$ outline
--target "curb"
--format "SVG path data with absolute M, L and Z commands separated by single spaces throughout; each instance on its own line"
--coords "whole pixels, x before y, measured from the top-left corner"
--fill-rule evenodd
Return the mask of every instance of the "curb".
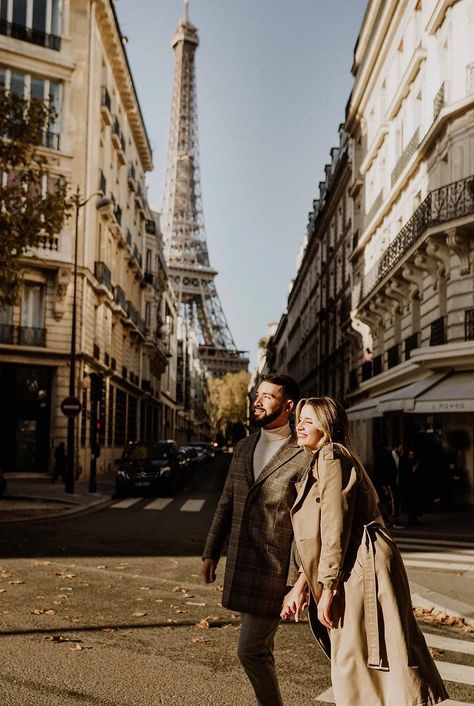
M 87 514 L 111 505 L 114 501 L 114 497 L 107 496 L 86 505 L 78 503 L 75 506 L 60 512 L 53 512 L 50 514 L 45 514 L 40 517 L 14 517 L 7 519 L 0 519 L 0 525 L 15 523 L 29 523 L 42 522 L 60 518 L 67 517 L 79 514 Z M 13 496 L 23 500 L 53 502 L 63 502 L 67 503 L 67 501 L 62 501 L 55 498 L 42 498 L 23 496 Z

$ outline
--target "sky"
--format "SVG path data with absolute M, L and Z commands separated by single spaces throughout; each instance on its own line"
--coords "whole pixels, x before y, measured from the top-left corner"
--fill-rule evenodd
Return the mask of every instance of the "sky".
M 338 145 L 338 126 L 344 120 L 345 108 L 352 86 L 351 68 L 354 48 L 368 0 L 189 0 L 189 20 L 198 27 L 200 43 L 196 56 L 196 72 L 202 200 L 210 265 L 217 270 L 216 285 L 222 306 L 237 347 L 250 353 L 251 366 L 255 366 L 258 341 L 266 335 L 268 323 L 278 321 L 286 309 L 290 283 L 296 272 L 296 258 L 307 229 L 308 216 L 333 145 Z M 162 205 L 173 85 L 174 57 L 170 42 L 183 10 L 184 0 L 116 0 L 116 9 L 122 32 L 127 38 L 126 48 L 154 157 L 154 171 L 147 175 L 148 199 L 154 208 Z

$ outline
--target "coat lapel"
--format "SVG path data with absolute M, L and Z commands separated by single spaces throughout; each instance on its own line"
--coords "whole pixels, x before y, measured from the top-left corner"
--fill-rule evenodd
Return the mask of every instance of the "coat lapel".
M 251 436 L 250 439 L 245 460 L 245 464 L 244 473 L 249 486 L 250 488 L 254 483 L 253 458 L 256 445 L 260 437 L 261 431 Z
M 292 435 L 280 448 L 268 462 L 261 472 L 257 479 L 255 480 L 255 484 L 258 484 L 263 481 L 283 464 L 300 452 L 300 448 L 297 443 L 294 435 Z
M 310 464 L 307 472 L 303 478 L 299 481 L 295 483 L 295 487 L 297 492 L 297 496 L 293 505 L 293 508 L 295 508 L 305 495 L 307 487 L 310 482 L 312 476 L 317 477 L 315 466 L 317 460 L 312 461 L 312 459 L 308 456 L 308 464 Z M 305 449 L 305 454 L 307 453 Z

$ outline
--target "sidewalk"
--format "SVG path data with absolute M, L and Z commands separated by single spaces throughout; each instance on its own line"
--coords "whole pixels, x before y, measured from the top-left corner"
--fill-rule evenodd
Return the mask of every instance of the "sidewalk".
M 114 476 L 97 476 L 97 493 L 89 493 L 88 487 L 89 483 L 88 479 L 76 481 L 74 494 L 66 493 L 64 489 L 64 483 L 59 480 L 52 484 L 49 474 L 33 473 L 6 473 L 7 487 L 3 496 L 0 496 L 0 524 L 12 522 L 28 522 L 61 517 L 104 507 L 111 503 L 114 490 Z
M 413 604 L 421 610 L 430 610 L 434 612 L 460 618 L 466 625 L 474 626 L 474 508 L 450 512 L 425 513 L 418 527 L 406 527 L 401 530 L 390 530 L 394 539 L 403 546 L 404 556 L 409 556 L 413 544 L 413 552 L 421 551 L 417 540 L 424 544 L 423 550 L 432 553 L 440 562 L 440 554 L 446 553 L 446 572 L 427 568 L 408 568 Z M 65 493 L 63 482 L 52 483 L 48 474 L 6 474 L 7 486 L 4 496 L 0 496 L 0 524 L 12 522 L 32 522 L 52 519 L 96 510 L 113 503 L 114 485 L 114 475 L 97 476 L 97 493 L 88 493 L 88 479 L 76 481 L 74 494 Z M 449 554 L 455 554 L 462 567 L 457 570 L 449 567 Z

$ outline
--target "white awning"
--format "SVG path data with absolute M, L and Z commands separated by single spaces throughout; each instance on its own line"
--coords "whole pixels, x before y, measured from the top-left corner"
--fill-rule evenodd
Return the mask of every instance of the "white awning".
M 378 416 L 382 416 L 382 414 L 377 412 L 377 397 L 363 400 L 355 404 L 346 410 L 347 415 L 350 421 L 373 418 Z
M 415 400 L 414 408 L 406 411 L 414 413 L 470 412 L 474 412 L 474 371 L 453 373 L 443 379 L 428 389 Z
M 362 400 L 346 410 L 349 420 L 368 419 L 378 417 L 382 417 L 384 413 L 395 411 L 401 412 L 414 413 L 418 411 L 418 398 L 429 392 L 446 378 L 447 373 L 437 373 L 429 376 L 423 379 L 392 391 L 389 393 Z
M 382 414 L 389 411 L 414 412 L 415 405 L 419 397 L 431 389 L 445 377 L 447 373 L 433 374 L 426 378 L 388 393 L 377 398 L 377 408 Z

